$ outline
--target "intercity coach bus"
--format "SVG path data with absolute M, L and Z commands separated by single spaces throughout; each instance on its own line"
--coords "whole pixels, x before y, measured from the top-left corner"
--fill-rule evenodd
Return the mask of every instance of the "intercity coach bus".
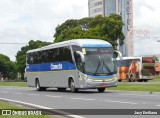
M 53 44 L 40 48 L 28 51 L 27 53 L 26 72 L 27 81 L 29 86 L 35 87 L 39 91 L 46 90 L 46 88 L 56 88 L 59 90 L 64 91 L 68 88 L 70 88 L 71 92 L 77 92 L 79 88 L 80 89 L 98 89 L 99 92 L 104 92 L 106 87 L 116 87 L 118 81 L 116 68 L 115 63 L 114 50 L 111 44 L 105 41 L 97 39 L 74 39 L 76 40 L 71 40 Z M 120 56 L 121 53 L 117 51 L 117 52 Z
M 118 76 L 119 81 L 126 80 L 130 82 L 136 82 L 134 81 L 144 82 L 142 81 L 147 82 L 149 80 L 154 79 L 156 74 L 155 67 L 155 58 L 153 57 L 123 57 L 123 59 L 121 60 L 117 59 L 118 73 L 119 78 Z

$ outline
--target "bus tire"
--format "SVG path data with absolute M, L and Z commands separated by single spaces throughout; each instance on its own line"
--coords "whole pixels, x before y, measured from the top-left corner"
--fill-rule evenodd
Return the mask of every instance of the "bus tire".
M 120 80 L 119 78 L 118 82 L 122 82 L 121 78 Z
M 46 87 L 40 87 L 40 84 L 39 79 L 36 79 L 36 83 L 35 84 L 37 91 L 45 91 L 46 89 Z
M 134 76 L 131 76 L 130 80 L 132 81 L 130 82 L 135 82 L 135 80 Z
M 69 82 L 69 86 L 71 90 L 72 93 L 75 93 L 79 91 L 77 90 L 79 89 L 75 88 L 75 84 L 73 79 L 70 79 Z
M 148 82 L 148 80 L 146 79 L 142 80 L 145 82 Z
M 130 78 L 126 79 L 129 81 L 127 82 L 131 82 L 131 79 Z
M 139 79 L 138 82 L 143 82 L 143 80 L 141 79 Z
M 105 91 L 105 88 L 97 88 L 98 92 L 102 93 L 103 92 Z

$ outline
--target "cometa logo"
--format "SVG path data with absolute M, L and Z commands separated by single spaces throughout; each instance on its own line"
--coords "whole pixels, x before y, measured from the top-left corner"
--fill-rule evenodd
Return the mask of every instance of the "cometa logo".
M 58 65 L 55 65 L 51 63 L 50 68 L 52 69 L 50 70 L 62 69 L 62 64 L 59 63 Z

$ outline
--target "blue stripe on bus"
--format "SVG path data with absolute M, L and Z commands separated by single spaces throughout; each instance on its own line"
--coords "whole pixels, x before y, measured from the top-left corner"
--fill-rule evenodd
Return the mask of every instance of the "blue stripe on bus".
M 114 75 L 102 76 L 97 76 L 87 75 L 93 78 L 110 78 L 117 75 L 118 74 L 112 74 Z
M 112 45 L 110 44 L 83 44 L 82 47 L 112 47 Z
M 68 61 L 65 61 L 61 62 L 53 62 L 47 63 L 37 64 L 27 65 L 26 70 L 28 72 L 32 72 L 47 71 L 53 71 L 57 70 L 55 71 L 60 70 L 75 70 L 76 68 L 74 63 L 66 62 Z

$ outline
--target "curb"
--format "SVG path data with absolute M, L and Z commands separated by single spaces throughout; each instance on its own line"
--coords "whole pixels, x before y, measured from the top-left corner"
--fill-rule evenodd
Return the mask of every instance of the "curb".
M 5 102 L 11 102 L 19 104 L 32 108 L 42 109 L 46 110 L 46 113 L 49 113 L 55 115 L 53 114 L 58 115 L 63 115 L 64 117 L 71 118 L 86 118 L 78 115 L 69 115 L 69 113 L 63 111 L 57 110 L 56 109 L 47 107 L 34 104 L 20 101 L 3 98 L 0 98 L 0 100 L 4 101 Z

